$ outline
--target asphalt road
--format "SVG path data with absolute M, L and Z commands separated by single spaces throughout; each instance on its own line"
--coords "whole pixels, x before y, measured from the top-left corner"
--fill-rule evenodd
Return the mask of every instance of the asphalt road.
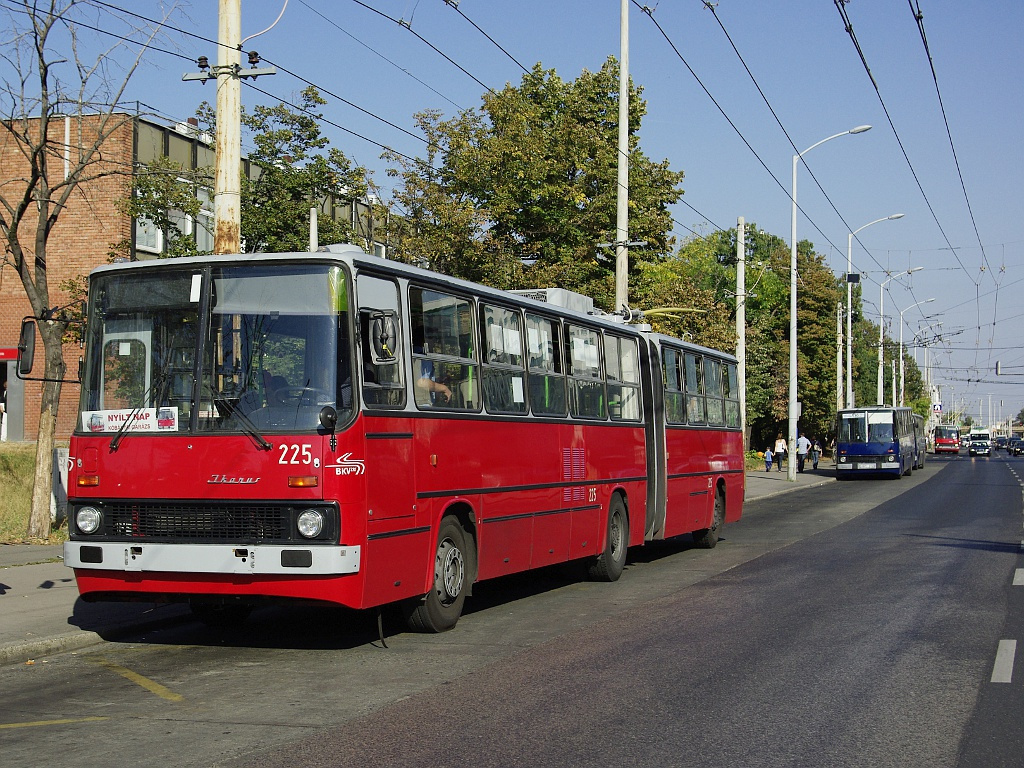
M 680 541 L 639 551 L 617 584 L 584 583 L 560 568 L 480 585 L 455 631 L 435 636 L 408 634 L 388 620 L 386 649 L 380 645 L 374 616 L 322 609 L 258 611 L 244 630 L 222 635 L 190 622 L 28 665 L 0 668 L 0 724 L 0 748 L 5 765 L 33 768 L 59 760 L 81 766 L 262 766 L 329 765 L 436 766 L 588 765 L 607 766 L 1020 766 L 1023 685 L 1010 674 L 1010 683 L 992 682 L 1002 641 L 1024 638 L 1024 606 L 1012 583 L 1021 561 L 1023 459 L 940 459 L 901 481 L 834 483 L 749 503 L 743 521 L 727 527 L 719 548 L 705 552 Z

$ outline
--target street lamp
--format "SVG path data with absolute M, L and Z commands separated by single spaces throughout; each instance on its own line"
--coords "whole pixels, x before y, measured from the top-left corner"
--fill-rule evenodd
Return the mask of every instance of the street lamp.
M 935 301 L 935 298 L 930 298 L 911 305 L 904 310 L 900 310 L 900 335 L 899 348 L 900 352 L 899 369 L 899 400 L 898 404 L 901 408 L 904 404 L 904 359 L 903 336 L 903 326 L 904 328 L 903 316 L 905 312 L 917 306 Z
M 796 237 L 797 217 L 797 169 L 799 160 L 802 156 L 823 143 L 845 135 L 861 133 L 870 130 L 871 125 L 863 125 L 830 136 L 812 145 L 805 150 L 793 156 L 792 167 L 791 255 L 790 266 L 790 335 L 788 421 L 788 441 L 790 454 L 795 454 L 797 434 L 797 294 L 797 241 Z M 795 481 L 796 463 L 789 460 L 787 468 L 787 476 L 790 481 Z
M 891 276 L 880 283 L 879 322 L 879 340 L 878 361 L 877 384 L 877 405 L 884 405 L 883 359 L 884 333 L 884 288 L 890 281 L 897 277 L 919 271 L 924 267 L 914 267 Z
M 853 349 L 852 338 L 852 283 L 850 278 L 852 271 L 852 241 L 857 233 L 868 227 L 883 221 L 899 219 L 903 217 L 904 213 L 898 213 L 869 222 L 848 234 L 847 285 L 847 316 L 846 320 L 847 344 L 846 406 L 846 408 L 855 408 L 854 402 L 852 377 L 852 353 Z

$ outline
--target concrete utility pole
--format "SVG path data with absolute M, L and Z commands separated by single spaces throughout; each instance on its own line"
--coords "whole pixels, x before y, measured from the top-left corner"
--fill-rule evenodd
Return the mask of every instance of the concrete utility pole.
M 836 406 L 837 412 L 843 409 L 843 306 L 841 302 L 837 302 L 837 350 L 836 365 L 837 377 Z
M 274 68 L 256 69 L 260 57 L 254 51 L 249 54 L 250 69 L 243 72 L 240 65 L 241 41 L 241 0 L 219 0 L 218 27 L 218 64 L 211 69 L 205 56 L 199 58 L 200 73 L 184 73 L 182 81 L 198 80 L 205 84 L 207 79 L 215 78 L 217 84 L 216 105 L 216 144 L 214 206 L 214 254 L 236 253 L 240 251 L 240 149 L 241 137 L 240 114 L 241 110 L 240 79 L 276 73 Z
M 736 352 L 738 361 L 737 370 L 741 431 L 744 443 L 744 450 L 748 449 L 746 425 L 745 342 L 745 305 L 747 296 L 745 286 L 745 222 L 744 217 L 738 217 L 737 230 L 737 286 L 736 290 L 737 300 L 736 321 L 737 343 Z
M 237 73 L 240 68 L 241 0 L 219 0 L 217 100 L 214 218 L 215 222 L 214 254 L 238 253 L 240 249 L 240 82 Z
M 628 20 L 629 0 L 620 0 L 620 61 L 618 127 L 617 190 L 617 204 L 615 250 L 616 258 L 615 281 L 615 304 L 614 311 L 618 311 L 628 304 L 628 214 L 629 168 L 629 101 Z

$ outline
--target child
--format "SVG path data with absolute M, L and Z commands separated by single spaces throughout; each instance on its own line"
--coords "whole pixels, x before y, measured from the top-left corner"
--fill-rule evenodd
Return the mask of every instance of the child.
M 773 454 L 770 446 L 768 446 L 764 452 L 765 468 L 765 472 L 770 472 L 772 467 L 773 458 Z

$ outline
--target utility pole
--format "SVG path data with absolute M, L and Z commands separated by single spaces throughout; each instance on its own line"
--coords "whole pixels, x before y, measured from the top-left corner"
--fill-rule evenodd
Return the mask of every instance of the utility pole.
M 620 0 L 620 65 L 618 119 L 617 198 L 616 233 L 615 244 L 616 263 L 615 276 L 615 311 L 619 311 L 628 305 L 628 241 L 629 141 L 629 87 L 628 34 L 629 0 Z
M 843 306 L 841 302 L 837 302 L 837 346 L 836 369 L 837 375 L 836 408 L 837 412 L 843 409 Z
M 737 284 L 736 293 L 737 299 L 736 322 L 737 344 L 736 348 L 738 363 L 737 368 L 739 392 L 740 423 L 744 444 L 744 452 L 748 447 L 746 426 L 745 339 L 745 305 L 747 296 L 745 285 L 745 220 L 742 216 L 737 219 Z
M 277 73 L 274 67 L 258 69 L 259 57 L 255 51 L 248 53 L 250 69 L 242 72 L 240 64 L 241 41 L 241 0 L 219 0 L 217 65 L 211 69 L 206 56 L 199 57 L 200 72 L 183 74 L 182 81 L 199 80 L 204 84 L 210 77 L 215 78 L 217 86 L 216 103 L 216 144 L 214 204 L 214 254 L 238 253 L 240 249 L 240 202 L 241 134 L 240 115 L 241 111 L 240 80 L 244 78 Z

